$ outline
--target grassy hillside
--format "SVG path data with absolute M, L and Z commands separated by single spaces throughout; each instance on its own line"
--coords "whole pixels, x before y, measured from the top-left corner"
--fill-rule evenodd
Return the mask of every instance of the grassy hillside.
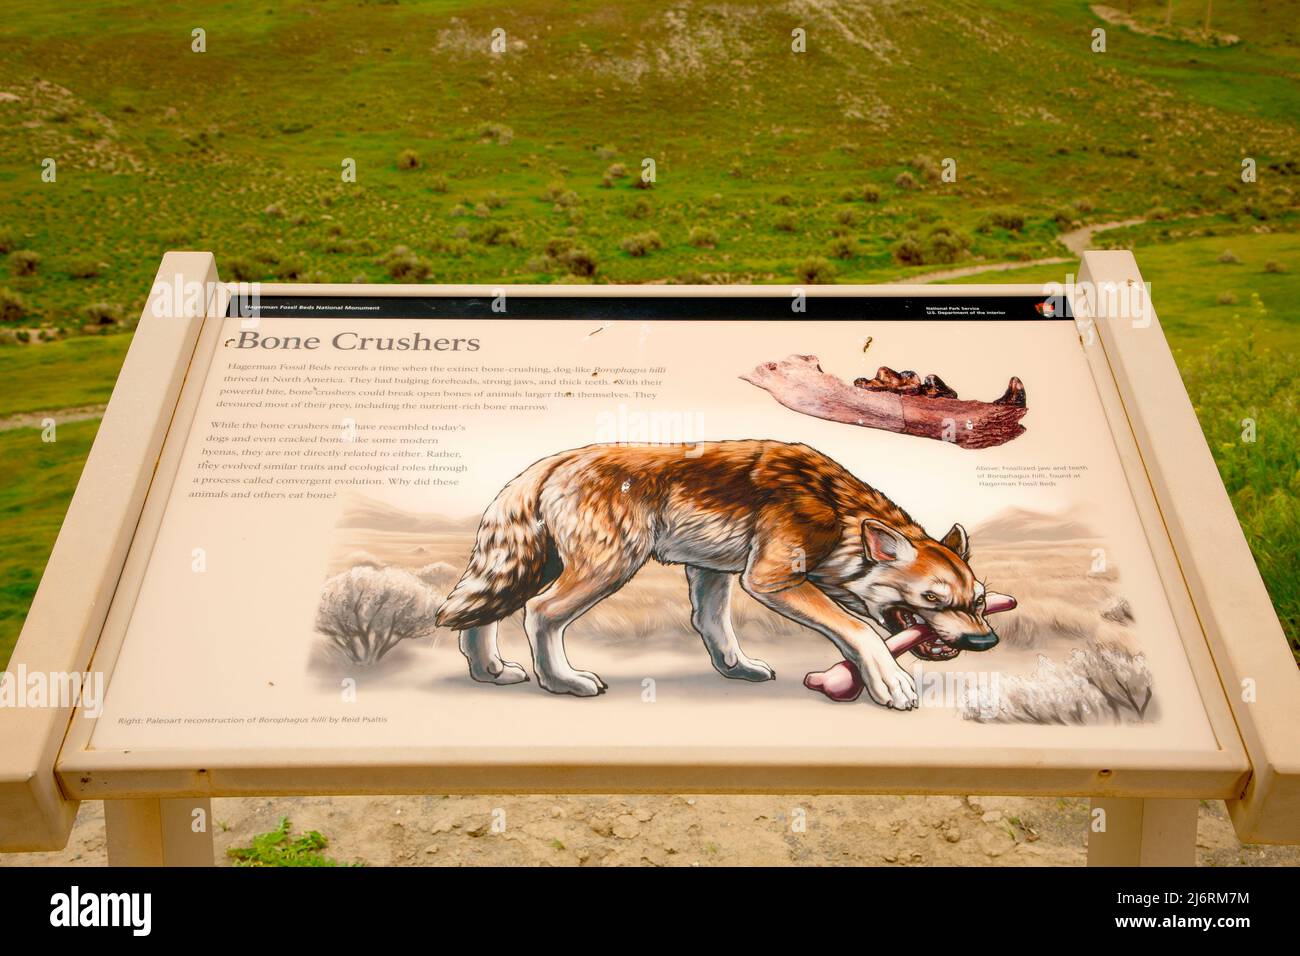
M 137 314 L 160 253 L 178 247 L 218 249 L 230 278 L 558 280 L 594 271 L 595 281 L 699 278 L 787 282 L 802 270 L 819 278 L 874 279 L 957 260 L 1036 258 L 1059 253 L 1054 237 L 1075 222 L 1209 212 L 1249 225 L 1291 225 L 1299 109 L 1292 27 L 1300 4 L 1219 0 L 1216 17 L 1244 36 L 1231 47 L 1175 41 L 1104 23 L 1082 2 L 851 3 L 809 0 L 781 4 L 477 2 L 315 3 L 127 6 L 90 0 L 74 16 L 36 0 L 15 0 L 0 24 L 5 57 L 0 133 L 1 246 L 39 254 L 33 275 L 0 274 L 21 325 L 70 327 Z M 1256 159 L 1260 182 L 1240 183 L 1242 155 Z M 653 189 L 636 188 L 646 158 L 657 164 Z M 1090 30 L 1108 29 L 1107 52 L 1091 53 Z M 195 27 L 206 30 L 206 53 L 189 51 Z M 41 162 L 57 161 L 57 182 L 41 182 Z M 790 51 L 795 28 L 807 33 L 807 53 Z M 506 53 L 489 52 L 496 28 L 505 30 Z M 342 182 L 342 162 L 356 162 L 356 183 Z M 943 159 L 955 160 L 956 182 L 943 181 Z M 1135 5 L 1155 17 L 1165 4 Z
M 5 480 L 0 485 L 0 513 L 5 533 L 0 539 L 0 666 L 7 662 L 34 594 L 99 424 L 95 421 L 58 425 L 57 442 L 42 442 L 39 429 L 0 430 L 0 460 L 5 463 Z

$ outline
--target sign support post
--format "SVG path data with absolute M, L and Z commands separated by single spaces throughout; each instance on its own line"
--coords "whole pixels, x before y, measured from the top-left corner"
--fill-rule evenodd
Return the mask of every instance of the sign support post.
M 1185 799 L 1093 798 L 1091 819 L 1097 820 L 1100 810 L 1104 828 L 1089 829 L 1087 865 L 1091 867 L 1125 866 L 1195 866 L 1198 801 Z
M 210 800 L 206 798 L 189 798 L 167 799 L 135 798 L 104 801 L 109 866 L 150 866 L 205 867 L 214 865 L 214 857 Z

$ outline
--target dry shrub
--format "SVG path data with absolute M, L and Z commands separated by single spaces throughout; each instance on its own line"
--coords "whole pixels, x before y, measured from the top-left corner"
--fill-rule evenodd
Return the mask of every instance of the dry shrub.
M 1135 724 L 1154 718 L 1152 677 L 1144 655 L 1132 653 L 1117 642 L 1102 642 L 1072 650 L 1063 665 L 1057 665 L 1041 654 L 1035 672 L 1027 676 L 1002 676 L 995 682 L 968 684 L 959 708 L 963 718 L 985 723 L 1024 723 L 1070 725 Z

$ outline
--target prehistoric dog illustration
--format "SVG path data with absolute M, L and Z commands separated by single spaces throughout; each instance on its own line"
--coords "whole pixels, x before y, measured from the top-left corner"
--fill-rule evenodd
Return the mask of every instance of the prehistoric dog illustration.
M 693 622 L 717 671 L 726 677 L 754 681 L 774 679 L 770 666 L 743 653 L 730 619 L 732 578 L 764 606 L 825 635 L 860 673 L 872 700 L 898 710 L 917 707 L 916 685 L 869 622 L 890 633 L 923 626 L 932 648 L 985 650 L 998 642 L 985 620 L 985 592 L 968 565 L 968 535 L 959 524 L 935 541 L 894 502 L 809 446 L 762 440 L 742 440 L 686 445 L 593 445 L 559 453 L 534 463 L 504 487 L 482 517 L 467 569 L 437 613 L 437 624 L 461 631 L 460 644 L 474 680 L 505 685 L 529 680 L 522 665 L 500 659 L 496 623 L 523 607 L 537 681 L 549 692 L 587 697 L 602 693 L 607 685 L 596 674 L 572 668 L 562 644 L 566 626 L 627 583 L 649 559 L 686 566 Z

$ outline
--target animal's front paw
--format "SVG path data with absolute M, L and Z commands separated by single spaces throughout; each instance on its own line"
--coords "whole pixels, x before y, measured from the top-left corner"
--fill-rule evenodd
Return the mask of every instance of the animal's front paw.
M 564 674 L 543 674 L 538 671 L 538 683 L 547 691 L 557 694 L 568 694 L 581 697 L 593 697 L 604 693 L 605 686 L 603 681 L 596 675 L 589 672 L 572 671 Z
M 909 710 L 918 706 L 918 697 L 913 677 L 890 656 L 885 660 L 869 657 L 859 667 L 866 684 L 867 692 L 875 702 L 892 709 Z
M 593 672 L 585 671 L 576 671 L 577 674 L 583 677 L 588 678 L 596 683 L 601 693 L 605 692 L 608 688 L 607 683 L 598 675 Z

